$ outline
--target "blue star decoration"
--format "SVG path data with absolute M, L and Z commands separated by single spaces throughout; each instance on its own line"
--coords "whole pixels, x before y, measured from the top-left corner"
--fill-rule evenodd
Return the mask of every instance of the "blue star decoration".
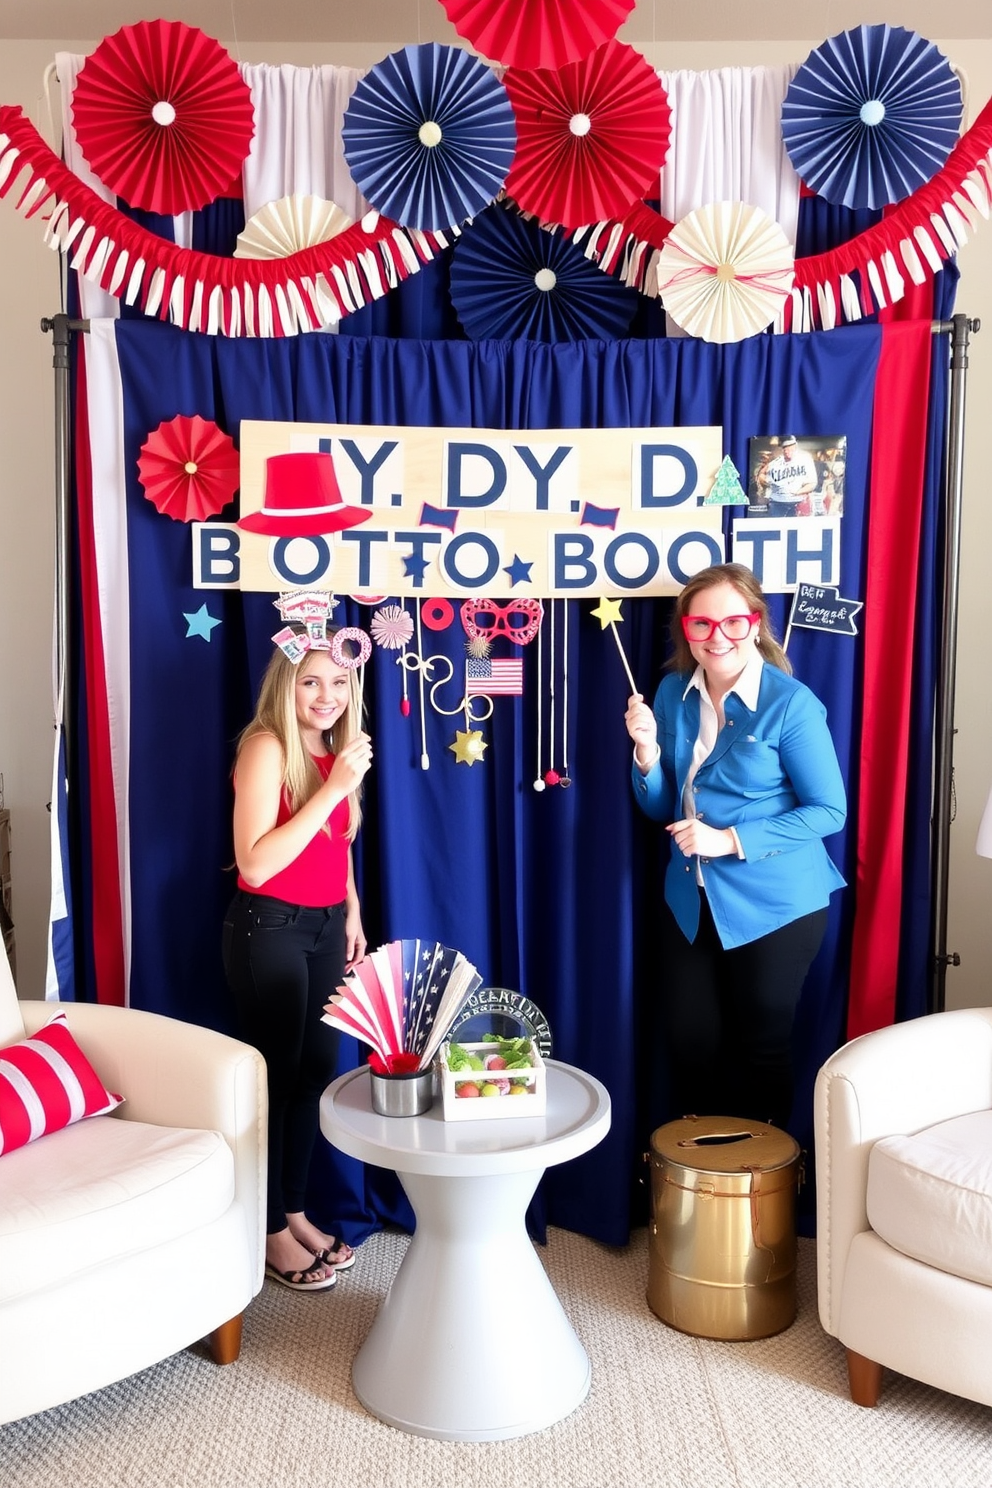
M 413 578 L 416 584 L 421 584 L 430 560 L 422 555 L 411 554 L 403 558 L 405 576 Z
M 503 569 L 510 576 L 511 586 L 515 586 L 519 582 L 531 582 L 530 572 L 534 562 L 524 562 L 518 555 L 514 555 L 512 562 Z
M 184 618 L 187 623 L 186 639 L 198 636 L 210 642 L 212 629 L 222 623 L 220 619 L 212 617 L 207 610 L 206 602 L 194 613 L 184 613 Z

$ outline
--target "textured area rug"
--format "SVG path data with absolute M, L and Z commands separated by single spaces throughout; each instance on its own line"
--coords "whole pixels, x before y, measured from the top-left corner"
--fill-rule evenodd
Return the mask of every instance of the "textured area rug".
M 394 1232 L 374 1236 L 360 1248 L 358 1264 L 330 1292 L 301 1297 L 268 1281 L 246 1316 L 242 1356 L 236 1365 L 217 1368 L 201 1345 L 84 1399 L 0 1428 L 1 1488 L 336 1488 L 476 1488 L 499 1483 L 518 1488 L 863 1488 L 988 1488 L 992 1481 L 992 1411 L 887 1373 L 880 1406 L 868 1412 L 849 1403 L 843 1349 L 821 1331 L 815 1308 L 815 1242 L 800 1240 L 798 1319 L 790 1329 L 765 1341 L 729 1344 L 698 1340 L 668 1329 L 647 1308 L 648 1240 L 642 1228 L 624 1249 L 612 1249 L 566 1231 L 552 1230 L 541 1257 L 592 1362 L 591 1394 L 574 1414 L 543 1432 L 508 1442 L 463 1444 L 425 1439 L 397 1431 L 367 1414 L 351 1392 L 350 1366 L 409 1241 Z M 501 1299 L 498 1275 L 493 1277 L 493 1299 Z

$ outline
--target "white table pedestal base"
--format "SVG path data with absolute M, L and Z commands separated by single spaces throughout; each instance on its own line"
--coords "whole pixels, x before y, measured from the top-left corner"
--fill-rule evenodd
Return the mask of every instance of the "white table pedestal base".
M 544 1171 L 589 1151 L 606 1136 L 610 1123 L 610 1095 L 596 1079 L 573 1067 L 550 1059 L 547 1063 L 547 1112 L 541 1116 L 445 1122 L 438 1106 L 419 1116 L 389 1118 L 372 1111 L 368 1070 L 359 1069 L 338 1077 L 321 1098 L 321 1129 L 329 1141 L 353 1158 L 396 1171 L 414 1208 L 417 1228 L 396 1277 L 354 1362 L 352 1377 L 357 1399 L 383 1422 L 417 1435 L 459 1441 L 502 1440 L 541 1430 L 574 1411 L 588 1394 L 591 1367 L 524 1228 L 526 1208 Z
M 590 1363 L 554 1291 L 525 1228 L 524 1215 L 542 1172 L 531 1171 L 450 1179 L 418 1173 L 398 1172 L 417 1219 L 416 1231 L 396 1277 L 353 1366 L 353 1387 L 362 1405 L 385 1422 L 412 1433 L 442 1439 L 473 1441 L 509 1439 L 545 1428 L 572 1412 L 584 1400 L 590 1385 Z

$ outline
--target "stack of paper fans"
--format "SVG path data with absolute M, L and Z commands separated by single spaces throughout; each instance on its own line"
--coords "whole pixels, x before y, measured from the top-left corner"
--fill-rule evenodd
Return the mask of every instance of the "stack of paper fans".
M 411 939 L 394 941 L 370 953 L 345 976 L 343 984 L 331 998 L 332 1011 L 324 1014 L 324 1021 L 370 1045 L 373 1053 L 370 1063 L 380 1072 L 395 1074 L 426 1069 L 461 1009 L 483 980 L 473 965 L 459 952 L 435 942 Z

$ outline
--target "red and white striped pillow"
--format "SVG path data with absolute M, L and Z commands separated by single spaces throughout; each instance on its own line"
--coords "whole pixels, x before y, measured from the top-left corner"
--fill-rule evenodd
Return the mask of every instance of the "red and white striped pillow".
M 122 1097 L 107 1091 L 69 1031 L 64 1011 L 59 1013 L 33 1037 L 0 1050 L 0 1156 L 43 1136 L 90 1116 L 112 1112 L 122 1101 Z

